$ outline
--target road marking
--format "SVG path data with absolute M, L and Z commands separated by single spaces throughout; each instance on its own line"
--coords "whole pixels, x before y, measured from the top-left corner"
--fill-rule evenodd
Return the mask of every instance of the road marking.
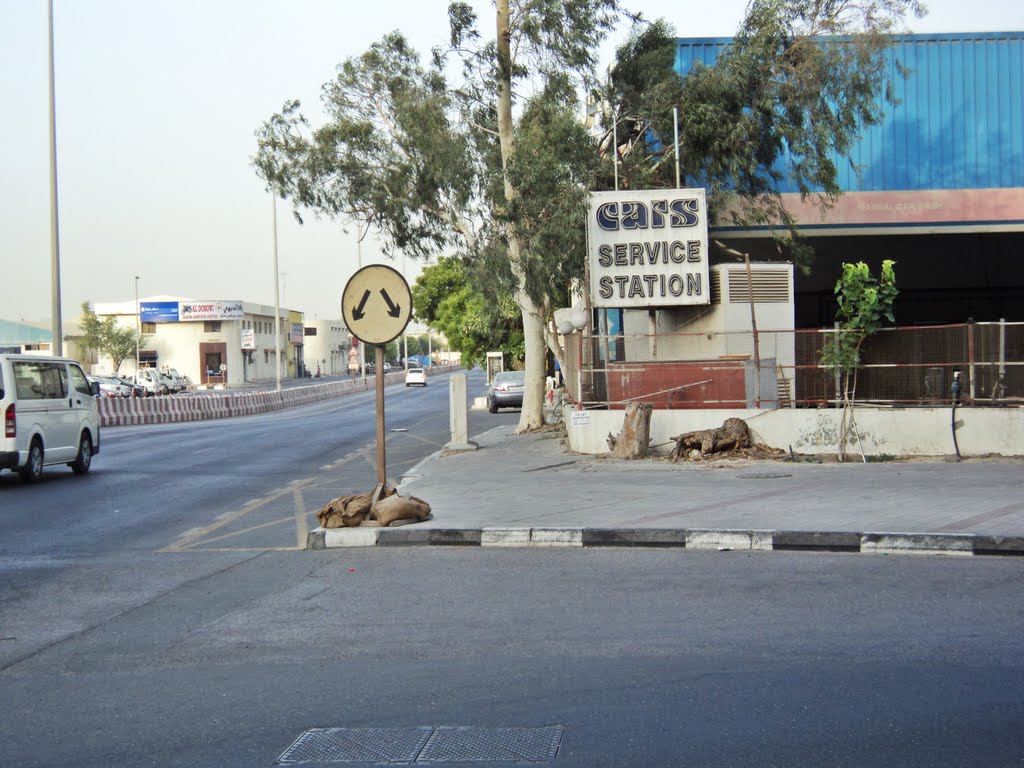
M 275 520 L 251 526 L 240 530 L 227 533 L 215 537 L 204 539 L 182 547 L 180 551 L 206 549 L 205 545 L 232 538 L 254 531 L 288 522 L 294 519 L 290 514 L 289 516 Z M 241 547 L 240 549 L 264 549 L 261 547 Z M 271 546 L 266 549 L 273 549 Z M 292 547 L 287 547 L 287 549 L 292 549 Z
M 240 510 L 219 516 L 216 521 L 207 526 L 192 529 L 179 537 L 178 541 L 158 551 L 161 552 L 180 552 L 188 548 L 201 538 L 220 529 L 259 508 L 276 500 L 289 493 L 292 489 L 287 487 L 272 492 L 263 498 L 253 500 L 244 505 Z M 312 482 L 312 479 L 301 482 Z

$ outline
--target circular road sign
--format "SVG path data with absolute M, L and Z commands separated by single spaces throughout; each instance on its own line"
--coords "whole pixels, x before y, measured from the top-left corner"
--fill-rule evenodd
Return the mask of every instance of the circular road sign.
M 412 299 L 410 289 L 404 277 L 394 268 L 384 265 L 369 265 L 356 271 L 346 285 L 342 295 L 341 306 L 344 320 L 351 333 L 362 342 L 373 345 L 383 345 L 398 337 L 404 330 L 411 318 L 412 310 Z

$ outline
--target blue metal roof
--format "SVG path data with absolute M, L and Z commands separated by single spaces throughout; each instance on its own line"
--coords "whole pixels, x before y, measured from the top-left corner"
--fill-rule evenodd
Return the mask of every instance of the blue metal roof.
M 0 319 L 0 344 L 31 344 L 52 341 L 52 332 L 32 325 Z
M 846 191 L 937 190 L 1024 187 L 1024 32 L 988 32 L 898 36 L 888 52 L 890 78 L 899 104 L 883 104 L 883 122 L 867 129 L 851 152 L 852 163 L 837 157 L 840 187 Z M 676 70 L 684 75 L 698 61 L 710 66 L 731 42 L 731 38 L 684 38 L 677 41 Z M 906 79 L 898 75 L 897 60 L 912 71 Z M 798 191 L 789 185 L 780 192 Z

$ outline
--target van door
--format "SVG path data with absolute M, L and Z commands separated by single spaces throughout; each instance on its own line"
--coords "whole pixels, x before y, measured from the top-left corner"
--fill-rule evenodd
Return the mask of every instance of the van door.
M 71 460 L 76 453 L 77 445 L 70 445 L 77 423 L 77 418 L 68 397 L 68 386 L 66 364 L 61 362 L 17 360 L 13 362 L 17 393 L 18 451 L 27 451 L 33 433 L 41 434 L 44 450 L 44 460 L 49 463 Z
M 88 430 L 91 434 L 94 447 L 99 445 L 98 426 L 98 406 L 92 393 L 88 379 L 79 366 L 73 363 L 68 363 L 68 369 L 70 385 L 69 392 L 69 403 L 74 414 L 74 430 L 72 438 L 72 442 L 76 450 L 75 456 L 77 457 L 77 450 L 82 432 Z

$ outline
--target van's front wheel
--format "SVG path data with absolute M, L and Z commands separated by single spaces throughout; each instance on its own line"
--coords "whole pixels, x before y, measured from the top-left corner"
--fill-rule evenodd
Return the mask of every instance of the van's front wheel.
M 90 470 L 92 455 L 92 444 L 90 436 L 83 431 L 80 441 L 77 459 L 69 464 L 74 474 L 79 475 L 85 474 Z
M 27 483 L 35 483 L 39 482 L 42 476 L 43 466 L 43 447 L 40 439 L 37 437 L 32 440 L 29 450 L 28 460 L 25 466 L 19 469 L 19 474 L 22 480 Z

